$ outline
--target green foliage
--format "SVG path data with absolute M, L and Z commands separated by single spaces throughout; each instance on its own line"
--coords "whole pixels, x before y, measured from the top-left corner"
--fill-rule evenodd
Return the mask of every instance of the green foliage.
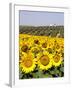
M 26 34 L 35 35 L 39 35 L 43 36 L 43 35 L 47 36 L 56 37 L 58 33 L 59 35 L 60 33 L 59 37 L 64 37 L 64 26 L 35 26 L 37 27 L 33 26 L 19 26 L 19 33 L 22 34 L 22 33 Z
M 65 66 L 61 65 L 57 67 L 53 67 L 49 69 L 44 71 L 40 70 L 36 67 L 36 68 L 33 72 L 29 73 L 26 74 L 26 73 L 20 71 L 19 74 L 20 76 L 19 77 L 20 79 L 24 79 L 37 78 L 52 78 L 63 77 L 64 75 L 64 67 Z M 62 62 L 62 64 L 63 64 L 63 63 Z

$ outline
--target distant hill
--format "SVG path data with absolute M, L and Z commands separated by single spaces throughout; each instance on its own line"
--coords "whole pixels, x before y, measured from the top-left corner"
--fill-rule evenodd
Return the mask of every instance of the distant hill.
M 64 26 L 21 26 L 20 24 L 19 29 L 19 33 L 21 34 L 25 33 L 24 34 L 36 35 L 40 35 L 43 36 L 43 35 L 47 36 L 56 37 L 62 37 L 63 39 L 64 35 Z

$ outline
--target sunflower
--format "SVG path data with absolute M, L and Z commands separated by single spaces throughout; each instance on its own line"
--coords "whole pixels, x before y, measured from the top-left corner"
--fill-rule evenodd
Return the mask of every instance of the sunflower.
M 49 54 L 52 54 L 53 53 L 53 49 L 54 43 L 52 38 L 48 38 L 46 42 L 48 44 L 44 44 L 47 45 L 47 46 L 45 50 L 49 52 Z
M 55 39 L 54 44 L 54 46 L 55 50 L 59 52 L 64 49 L 64 42 L 63 38 L 55 38 L 54 41 Z
M 47 70 L 52 67 L 52 59 L 51 61 L 52 56 L 47 52 L 45 50 L 43 53 L 39 53 L 37 58 L 38 60 L 38 65 L 41 70 Z
M 33 39 L 34 44 L 39 45 L 40 44 L 40 40 L 39 36 L 34 36 Z
M 53 48 L 54 44 L 54 39 L 52 38 L 48 38 L 48 48 Z
M 63 37 L 60 41 L 61 50 L 64 54 L 64 40 Z
M 56 53 L 57 54 L 53 55 L 53 57 L 52 61 L 54 66 L 59 66 L 61 64 L 62 60 L 62 59 L 61 55 Z
M 28 41 L 29 48 L 33 47 L 34 45 L 35 47 L 34 38 L 33 37 L 35 36 L 31 36 Z
M 19 52 L 24 53 L 28 53 L 29 51 L 29 47 L 28 43 L 24 43 L 21 45 L 20 45 L 19 49 L 20 48 Z
M 41 49 L 43 50 L 47 50 L 48 46 L 48 42 L 47 37 L 43 37 L 41 38 L 40 36 L 40 43 L 39 47 L 43 48 Z
M 40 49 L 37 45 L 36 47 L 32 47 L 30 50 L 31 53 L 38 54 L 40 51 Z
M 33 56 L 34 55 L 30 53 L 28 54 L 24 54 L 26 55 L 22 56 L 21 60 L 19 62 L 20 70 L 21 68 L 22 72 L 29 73 L 33 71 L 35 69 L 36 65 L 36 61 Z

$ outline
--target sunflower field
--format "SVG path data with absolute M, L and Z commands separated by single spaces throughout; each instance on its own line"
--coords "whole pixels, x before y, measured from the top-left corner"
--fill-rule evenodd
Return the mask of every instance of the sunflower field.
M 64 38 L 62 37 L 51 37 L 44 35 L 43 36 L 39 35 L 34 35 L 22 33 L 20 33 L 19 36 L 19 78 L 22 79 L 37 78 L 48 78 L 63 77 L 64 75 Z

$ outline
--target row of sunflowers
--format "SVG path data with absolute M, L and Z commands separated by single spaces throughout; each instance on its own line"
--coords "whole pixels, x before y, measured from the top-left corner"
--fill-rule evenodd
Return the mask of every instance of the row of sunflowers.
M 32 74 L 34 74 L 34 71 L 38 70 L 36 71 L 40 73 L 37 74 L 44 74 L 41 72 L 45 72 L 53 68 L 53 67 L 56 68 L 60 66 L 60 68 L 62 64 L 63 66 L 64 58 L 64 39 L 62 38 L 53 38 L 46 36 L 37 36 L 25 34 L 19 34 L 19 66 L 20 70 L 23 74 L 27 75 L 31 73 Z M 32 77 L 34 78 L 33 75 Z

